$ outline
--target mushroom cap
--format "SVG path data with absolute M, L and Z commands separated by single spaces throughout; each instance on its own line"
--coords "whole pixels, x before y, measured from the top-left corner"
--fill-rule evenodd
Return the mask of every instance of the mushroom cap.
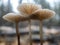
M 4 14 L 3 19 L 4 19 L 10 22 L 17 22 L 27 20 L 25 17 L 21 16 L 18 14 L 13 13 L 9 13 L 5 15 Z
M 36 19 L 41 20 L 52 18 L 55 14 L 55 12 L 51 10 L 47 9 L 40 9 L 36 11 L 35 12 L 32 17 L 31 15 L 32 20 L 34 15 Z
M 34 4 L 30 3 L 24 3 L 20 4 L 17 8 L 19 12 L 26 16 L 29 16 L 36 11 L 36 10 L 41 8 L 41 5 Z

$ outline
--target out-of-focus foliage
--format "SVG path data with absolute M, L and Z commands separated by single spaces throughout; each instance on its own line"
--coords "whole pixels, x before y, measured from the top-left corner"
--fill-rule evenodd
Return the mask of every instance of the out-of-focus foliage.
M 57 16 L 58 19 L 58 24 L 56 25 L 60 26 L 60 4 L 60 0 L 59 2 L 55 3 L 57 2 L 54 2 L 54 11 L 55 11 L 57 15 L 58 16 L 59 16 L 58 18 Z
M 10 12 L 12 12 L 12 8 L 10 0 L 7 1 L 7 4 L 4 4 L 4 0 L 0 0 L 0 4 L 1 2 L 0 7 L 0 26 L 4 25 L 8 25 L 6 24 L 8 23 L 9 26 L 11 24 L 12 26 L 12 24 L 5 21 L 2 19 L 2 16 Z
M 50 10 L 50 4 L 45 0 L 36 0 L 34 1 L 38 4 L 41 4 L 42 6 L 42 8 L 49 8 Z

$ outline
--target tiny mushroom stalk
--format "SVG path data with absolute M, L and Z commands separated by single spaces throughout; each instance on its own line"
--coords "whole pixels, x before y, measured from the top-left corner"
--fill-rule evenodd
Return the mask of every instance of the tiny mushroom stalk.
M 42 23 L 43 20 L 52 18 L 55 14 L 55 12 L 51 10 L 47 9 L 38 9 L 33 15 L 37 17 L 34 17 L 38 19 L 36 20 L 40 20 L 40 35 L 41 45 L 43 45 L 43 30 L 42 27 L 43 29 L 42 25 L 43 21 Z M 32 18 L 33 20 L 33 17 Z
M 32 35 L 31 26 L 31 22 L 30 18 L 31 20 L 30 16 L 37 10 L 41 8 L 41 5 L 34 4 L 30 3 L 21 3 L 23 4 L 19 5 L 17 9 L 18 9 L 18 11 L 28 18 L 29 18 L 28 22 L 29 20 L 29 35 L 30 39 L 29 37 L 30 41 L 30 45 L 32 45 Z
M 11 13 L 9 13 L 5 15 L 4 14 L 3 19 L 8 21 L 11 22 L 12 22 L 16 24 L 16 32 L 18 43 L 18 45 L 20 45 L 20 35 L 18 29 L 18 23 L 21 21 L 23 21 L 27 19 L 25 18 L 24 17 L 19 15 L 20 14 Z

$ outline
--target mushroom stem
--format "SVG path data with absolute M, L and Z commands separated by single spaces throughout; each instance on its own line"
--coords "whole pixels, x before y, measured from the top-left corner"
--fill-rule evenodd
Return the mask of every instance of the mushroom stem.
M 29 37 L 30 45 L 32 45 L 32 37 L 31 26 L 31 20 L 29 20 Z
M 18 45 L 20 45 L 20 35 L 18 29 L 18 23 L 16 23 L 16 33 L 17 37 Z
M 43 45 L 43 32 L 42 25 L 42 21 L 40 21 L 40 27 L 39 25 L 40 31 L 39 29 L 40 35 L 40 45 Z
M 5 39 L 4 42 L 5 40 L 5 45 L 9 45 L 7 43 L 6 37 L 7 37 L 6 31 L 5 33 L 4 37 L 5 35 Z

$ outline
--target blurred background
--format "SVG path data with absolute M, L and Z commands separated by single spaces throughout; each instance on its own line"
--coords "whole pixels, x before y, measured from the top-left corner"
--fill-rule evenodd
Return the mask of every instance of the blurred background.
M 0 45 L 18 45 L 17 44 L 16 33 L 15 28 L 15 24 L 8 22 L 4 20 L 3 20 L 2 16 L 3 16 L 8 13 L 14 12 L 15 13 L 19 13 L 17 10 L 17 6 L 22 3 L 33 3 L 42 5 L 42 8 L 45 9 L 50 9 L 55 11 L 56 13 L 56 15 L 51 19 L 43 21 L 43 30 L 44 34 L 43 32 L 44 38 L 44 44 L 47 45 L 60 45 L 60 0 L 0 0 Z M 31 24 L 32 34 L 33 45 L 39 45 L 40 40 L 39 39 L 39 23 L 41 23 L 37 20 L 31 20 Z M 21 42 L 25 43 L 24 44 L 23 44 L 21 45 L 25 45 L 25 44 L 28 40 L 29 41 L 29 38 L 28 33 L 29 35 L 28 21 L 23 21 L 25 22 L 20 22 L 19 25 L 19 29 L 21 37 L 22 42 L 21 40 Z M 22 39 L 22 37 L 23 37 L 23 38 Z M 27 37 L 27 38 L 26 39 L 26 37 Z M 27 45 L 28 45 L 28 44 L 27 43 Z M 26 41 L 26 42 L 25 42 L 25 41 Z M 29 42 L 28 42 L 28 43 L 29 43 Z M 15 43 L 16 43 L 16 44 L 15 44 Z

